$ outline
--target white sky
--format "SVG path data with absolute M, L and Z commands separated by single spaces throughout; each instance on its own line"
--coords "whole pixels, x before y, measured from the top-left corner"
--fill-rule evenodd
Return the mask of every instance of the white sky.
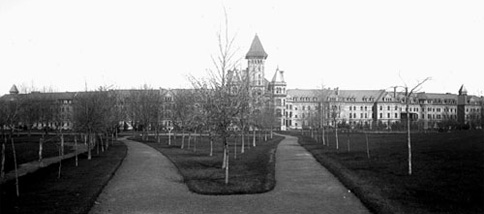
M 235 35 L 240 57 L 245 55 L 255 34 L 258 34 L 265 49 L 269 56 L 266 62 L 266 78 L 271 79 L 277 66 L 284 71 L 288 88 L 320 88 L 322 84 L 343 89 L 384 89 L 396 85 L 402 85 L 404 80 L 411 86 L 417 81 L 429 76 L 433 79 L 424 85 L 423 91 L 441 93 L 450 92 L 455 93 L 463 83 L 471 94 L 484 95 L 484 1 L 446 1 L 442 0 L 428 1 L 419 0 L 411 1 L 262 1 L 258 0 L 232 1 L 154 1 L 84 0 L 80 1 L 60 0 L 0 0 L 0 94 L 6 94 L 13 84 L 36 88 L 51 87 L 57 91 L 73 91 L 84 90 L 86 82 L 89 89 L 94 89 L 102 85 L 114 85 L 118 88 L 137 88 L 144 84 L 154 87 L 172 88 L 189 87 L 188 74 L 203 76 L 207 68 L 212 68 L 210 56 L 216 53 L 216 34 L 223 22 L 223 4 L 227 9 L 231 30 Z M 243 60 L 240 67 L 245 68 L 247 63 Z

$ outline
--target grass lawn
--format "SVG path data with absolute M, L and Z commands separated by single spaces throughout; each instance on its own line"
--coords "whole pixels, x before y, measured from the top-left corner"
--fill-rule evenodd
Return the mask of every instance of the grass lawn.
M 42 136 L 37 134 L 33 134 L 29 137 L 25 134 L 19 135 L 21 136 L 13 135 L 15 147 L 17 160 L 17 164 L 20 165 L 20 164 L 38 160 L 39 146 L 39 141 Z M 59 156 L 60 138 L 53 135 L 45 136 L 47 142 L 43 143 L 43 158 L 53 157 L 54 156 Z M 5 172 L 8 172 L 14 169 L 13 151 L 10 139 L 8 139 L 5 148 Z M 64 145 L 64 150 L 65 154 L 70 153 L 74 148 L 68 145 Z M 73 136 L 65 135 L 63 140 L 66 142 L 74 142 Z M 4 139 L 2 138 L 0 140 L 3 144 Z M 0 152 L 0 161 L 2 155 Z M 81 143 L 80 141 L 77 143 Z
M 412 134 L 413 167 L 413 174 L 408 176 L 408 159 L 406 134 L 369 134 L 370 159 L 367 158 L 365 136 L 361 133 L 351 133 L 350 137 L 346 134 L 340 134 L 339 143 L 339 150 L 334 149 L 336 143 L 334 134 L 330 134 L 329 148 L 307 136 L 300 137 L 299 143 L 314 155 L 316 159 L 331 171 L 349 188 L 373 211 L 377 213 L 484 213 L 484 133 L 480 131 L 463 131 L 450 133 L 418 133 Z M 350 151 L 348 152 L 348 139 L 350 139 Z
M 53 164 L 34 173 L 23 176 L 19 179 L 20 189 L 20 197 L 16 198 L 14 181 L 10 181 L 0 186 L 0 213 L 87 213 L 90 209 L 97 197 L 114 173 L 126 155 L 127 149 L 123 143 L 116 142 L 106 151 L 98 155 L 94 151 L 91 160 L 87 160 L 87 154 L 83 154 L 79 156 L 79 166 L 76 168 L 74 158 L 63 161 L 62 166 L 63 169 L 61 178 L 57 180 L 58 164 Z
M 197 144 L 191 143 L 189 149 L 185 143 L 185 149 L 180 149 L 181 142 L 181 138 L 179 135 L 174 141 L 172 138 L 172 146 L 167 145 L 168 137 L 163 137 L 161 143 L 156 143 L 151 139 L 144 143 L 156 149 L 169 158 L 177 167 L 190 191 L 201 194 L 219 195 L 234 194 L 251 194 L 267 192 L 273 189 L 275 185 L 275 151 L 279 142 L 284 138 L 277 136 L 266 142 L 262 141 L 258 141 L 256 147 L 245 147 L 245 153 L 241 154 L 241 138 L 237 138 L 237 158 L 234 157 L 235 145 L 234 147 L 235 138 L 230 138 L 229 185 L 224 184 L 225 170 L 221 169 L 223 157 L 223 146 L 220 141 L 214 142 L 214 146 L 213 157 L 209 156 L 210 152 L 210 143 L 208 137 L 197 137 Z M 247 146 L 248 142 L 252 143 L 252 138 L 247 137 L 245 142 Z M 134 139 L 140 141 L 139 137 Z M 184 138 L 187 141 L 188 137 Z

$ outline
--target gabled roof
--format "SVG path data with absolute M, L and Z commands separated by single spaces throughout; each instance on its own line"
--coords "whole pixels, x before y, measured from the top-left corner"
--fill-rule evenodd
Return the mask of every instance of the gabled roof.
M 446 94 L 434 93 L 430 93 L 420 92 L 422 93 L 417 93 L 417 97 L 420 99 L 437 99 L 446 100 L 444 99 L 450 100 L 452 99 L 456 101 L 458 96 L 454 94 Z M 402 96 L 404 96 L 404 93 L 402 93 Z
M 246 59 L 253 58 L 262 58 L 266 59 L 268 55 L 264 50 L 264 49 L 261 43 L 257 34 L 256 34 L 253 40 L 250 48 L 247 54 L 246 55 Z
M 343 98 L 351 98 L 355 100 L 352 102 L 368 102 L 363 100 L 367 98 L 369 102 L 371 97 L 371 100 L 376 101 L 380 99 L 384 93 L 384 90 L 338 90 L 338 95 L 336 95 L 336 91 L 332 89 L 330 97 L 331 96 L 335 96 Z
M 285 83 L 284 76 L 284 71 L 277 69 L 272 79 L 272 82 L 275 83 Z
M 302 97 L 307 98 L 305 97 L 321 99 L 321 97 L 326 97 L 330 92 L 329 90 L 323 89 L 325 90 L 317 89 L 287 89 L 286 93 L 287 93 L 288 98 L 296 98 L 294 97 L 300 98 Z

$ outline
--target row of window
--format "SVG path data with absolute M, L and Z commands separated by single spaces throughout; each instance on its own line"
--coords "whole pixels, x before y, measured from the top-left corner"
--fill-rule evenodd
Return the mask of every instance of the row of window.
M 357 114 L 355 113 L 350 113 L 349 116 L 350 119 L 357 119 Z M 367 119 L 368 117 L 368 113 L 360 113 L 360 118 L 364 118 Z
M 293 97 L 292 99 L 294 102 L 299 101 L 311 101 L 311 97 Z M 312 101 L 316 101 L 318 100 L 317 97 L 312 97 Z
M 356 111 L 357 109 L 357 107 L 355 106 L 349 106 L 349 110 L 352 111 Z M 363 111 L 367 111 L 368 110 L 367 106 L 360 106 L 360 110 Z

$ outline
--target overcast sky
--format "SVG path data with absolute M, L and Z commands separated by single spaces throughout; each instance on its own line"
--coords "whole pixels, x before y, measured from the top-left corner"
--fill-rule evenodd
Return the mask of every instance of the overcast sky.
M 445 1 L 441 0 L 429 1 L 420 0 L 412 1 L 259 1 L 153 1 L 85 0 L 79 1 L 57 0 L 0 0 L 0 94 L 6 94 L 12 85 L 37 88 L 50 87 L 57 91 L 75 91 L 113 85 L 117 88 L 138 88 L 144 84 L 154 87 L 177 88 L 190 86 L 187 75 L 203 76 L 208 68 L 212 67 L 210 56 L 216 53 L 217 42 L 216 35 L 224 20 L 223 9 L 225 5 L 229 18 L 229 27 L 236 39 L 239 57 L 243 57 L 247 52 L 254 35 L 258 34 L 264 48 L 269 55 L 266 62 L 266 78 L 271 79 L 277 67 L 285 71 L 285 78 L 289 88 L 320 88 L 323 83 L 327 87 L 345 89 L 382 89 L 406 83 L 410 86 L 427 77 L 433 78 L 423 86 L 423 91 L 441 93 L 450 92 L 455 93 L 463 83 L 471 94 L 484 95 L 484 1 Z M 248 65 L 244 59 L 239 67 L 244 68 Z

